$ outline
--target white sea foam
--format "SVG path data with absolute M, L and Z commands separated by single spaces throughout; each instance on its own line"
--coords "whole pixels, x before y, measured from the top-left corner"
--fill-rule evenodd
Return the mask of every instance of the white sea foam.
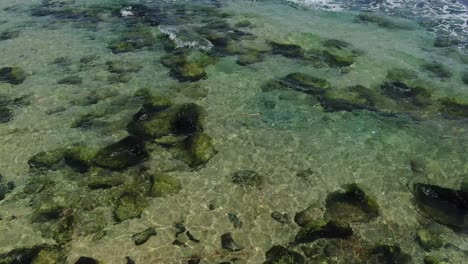
M 212 49 L 213 45 L 210 41 L 204 38 L 193 32 L 193 30 L 183 28 L 170 25 L 159 25 L 158 28 L 160 32 L 166 35 L 175 43 L 177 48 L 185 47 L 194 48 L 200 50 L 208 50 Z
M 353 11 L 379 11 L 389 15 L 395 15 L 413 19 L 421 19 L 425 21 L 429 21 L 431 26 L 430 30 L 435 31 L 443 30 L 449 32 L 453 35 L 468 39 L 468 3 L 464 0 L 353 0 L 285 0 L 308 8 L 336 11 L 348 10 Z

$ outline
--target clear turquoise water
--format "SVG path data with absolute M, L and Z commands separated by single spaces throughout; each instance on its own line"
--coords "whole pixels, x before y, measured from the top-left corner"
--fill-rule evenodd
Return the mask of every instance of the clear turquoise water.
M 468 77 L 462 31 L 447 44 L 433 46 L 438 35 L 416 18 L 387 17 L 375 10 L 369 18 L 354 9 L 334 11 L 315 9 L 279 1 L 148 1 L 131 1 L 0 1 L 0 33 L 5 32 L 0 43 L 1 67 L 19 67 L 26 78 L 17 84 L 18 76 L 6 73 L 0 84 L 3 103 L 0 130 L 3 140 L 0 164 L 2 191 L 6 193 L 0 205 L 0 263 L 61 263 L 76 263 L 81 256 L 91 257 L 103 263 L 129 263 L 126 256 L 137 263 L 187 263 L 199 258 L 202 263 L 264 263 L 268 258 L 265 253 L 276 244 L 303 255 L 307 263 L 359 263 L 348 254 L 362 255 L 364 263 L 420 263 L 428 255 L 453 263 L 464 263 L 468 249 L 467 234 L 448 226 L 422 210 L 414 200 L 413 183 L 425 183 L 457 189 L 468 181 L 467 121 L 468 87 L 463 79 Z M 295 214 L 307 208 L 315 220 L 327 219 L 327 196 L 355 182 L 379 207 L 379 215 L 369 221 L 350 221 L 354 236 L 343 239 L 323 239 L 301 244 L 292 243 L 301 228 L 294 221 Z M 152 96 L 163 96 L 174 105 L 168 111 L 190 102 L 200 106 L 203 117 L 196 121 L 202 128 L 187 132 L 172 130 L 161 136 L 148 135 L 132 128 L 132 124 L 147 122 L 138 113 L 150 99 L 142 94 L 142 88 Z M 129 165 L 110 169 L 96 158 L 100 150 L 130 135 L 144 143 L 146 156 Z M 369 252 L 378 245 L 397 245 L 413 260 L 375 261 Z M 440 236 L 444 246 L 425 251 L 415 239 L 416 231 L 428 227 Z M 285 76 L 299 72 L 328 82 L 315 92 L 303 84 L 291 83 Z M 262 180 L 242 185 L 233 176 L 240 170 L 255 171 Z M 127 219 L 120 219 L 117 210 L 126 196 L 135 198 L 129 211 L 138 211 Z M 57 161 L 47 165 L 34 163 L 35 154 L 59 150 Z M 153 226 L 156 232 L 143 245 L 136 245 L 131 236 Z M 404 82 L 412 95 L 391 94 L 384 85 Z M 229 231 L 240 249 L 234 252 L 222 247 L 221 236 Z M 212 139 L 199 151 L 190 140 L 201 133 Z M 337 241 L 343 249 L 337 252 L 310 252 Z M 294 45 L 299 54 L 291 55 L 275 47 L 275 43 Z M 290 222 L 280 223 L 270 216 L 275 211 L 288 214 Z M 179 232 L 174 223 L 182 223 L 198 242 Z M 365 95 L 349 91 L 349 87 L 364 86 Z M 342 41 L 339 48 L 324 44 L 329 39 Z M 162 141 L 174 140 L 173 133 L 178 136 L 170 147 Z M 105 187 L 93 185 L 93 181 L 106 182 Z M 255 58 L 246 65 L 239 60 Z M 180 129 L 193 129 L 184 123 Z M 111 161 L 120 158 L 110 153 Z M 246 27 L 237 23 L 250 21 Z M 190 68 L 180 58 L 190 61 Z M 79 158 L 71 155 L 81 150 Z M 63 78 L 74 76 L 74 82 Z M 174 48 L 174 43 L 187 46 Z

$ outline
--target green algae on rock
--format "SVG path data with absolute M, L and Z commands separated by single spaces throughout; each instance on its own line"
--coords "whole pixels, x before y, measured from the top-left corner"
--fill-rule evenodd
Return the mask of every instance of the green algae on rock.
M 463 117 L 464 118 L 468 117 L 468 103 L 461 102 L 461 101 L 454 98 L 450 98 L 447 97 L 439 99 L 439 101 L 441 105 L 441 112 L 449 116 L 459 117 Z
M 122 170 L 129 167 L 134 166 L 144 161 L 148 157 L 148 153 L 146 152 L 145 145 L 144 141 L 139 138 L 135 136 L 129 136 L 98 151 L 93 159 L 93 164 L 94 164 L 100 167 L 107 168 L 111 170 Z
M 32 261 L 31 264 L 57 264 L 64 263 L 65 259 L 63 249 L 56 247 L 47 247 L 49 248 L 45 248 L 40 251 L 39 252 Z
M 206 163 L 214 156 L 217 154 L 217 150 L 215 148 L 211 138 L 204 133 L 198 133 L 186 138 L 184 141 L 170 149 L 170 151 L 175 158 L 180 160 L 184 162 L 192 168 L 197 167 Z
M 95 157 L 99 150 L 97 147 L 93 147 L 87 146 L 83 144 L 80 144 L 69 147 L 66 151 L 64 157 L 65 164 L 66 164 L 74 170 L 82 173 L 87 172 L 92 165 L 93 159 Z
M 389 17 L 378 15 L 374 13 L 362 13 L 357 16 L 355 21 L 361 23 L 372 23 L 384 28 L 402 30 L 407 30 L 414 29 L 414 26 L 411 25 L 407 23 L 405 23 Z
M 26 74 L 24 70 L 22 68 L 18 67 L 4 67 L 0 69 L 0 82 L 5 82 L 16 85 L 23 83 L 26 78 Z
M 274 54 L 283 55 L 284 57 L 291 58 L 303 58 L 305 52 L 300 45 L 281 43 L 275 42 L 271 42 L 270 44 L 272 48 L 272 53 Z
M 324 94 L 317 97 L 321 105 L 326 112 L 345 111 L 363 110 L 376 111 L 374 99 L 376 95 L 373 91 L 365 87 L 357 85 L 359 86 L 349 87 L 339 91 L 333 90 L 326 91 Z
M 176 194 L 180 192 L 182 188 L 182 186 L 181 182 L 177 178 L 164 174 L 159 174 L 155 175 L 152 175 L 151 179 L 151 183 L 150 196 L 153 197 L 162 197 Z
M 221 236 L 221 246 L 222 248 L 232 252 L 239 251 L 243 249 L 243 247 L 236 243 L 233 238 L 231 233 L 226 233 L 222 235 Z
M 237 58 L 236 63 L 243 66 L 252 64 L 260 62 L 263 60 L 263 56 L 261 53 L 254 51 L 250 51 L 250 52 L 239 55 L 238 60 Z
M 114 208 L 113 214 L 116 221 L 120 222 L 128 219 L 139 218 L 147 205 L 147 201 L 144 197 L 137 193 L 126 191 L 119 197 Z
M 179 135 L 191 135 L 202 130 L 203 109 L 198 105 L 190 103 L 178 105 L 159 111 L 153 108 L 156 112 L 148 114 L 146 110 L 150 108 L 144 105 L 142 110 L 134 116 L 134 120 L 128 125 L 129 132 L 151 138 L 159 138 L 170 134 Z
M 49 169 L 54 165 L 60 162 L 64 157 L 65 153 L 65 149 L 55 149 L 57 150 L 46 151 L 38 153 L 31 157 L 28 161 L 28 165 L 32 168 L 45 168 Z
M 141 70 L 142 67 L 133 63 L 125 61 L 120 60 L 116 60 L 114 61 L 107 61 L 106 64 L 108 66 L 108 70 L 113 73 L 119 73 L 117 74 L 128 73 L 137 72 Z
M 350 226 L 351 225 L 341 222 L 335 221 L 311 220 L 300 229 L 295 238 L 295 243 L 309 243 L 321 238 L 341 238 L 346 239 L 353 235 L 353 231 Z
M 325 217 L 328 219 L 337 219 L 342 221 L 357 222 L 367 222 L 379 216 L 379 207 L 376 201 L 368 196 L 357 184 L 352 184 L 345 186 L 345 192 L 336 192 L 328 194 L 326 201 L 326 210 Z
M 448 68 L 442 64 L 443 63 L 433 61 L 433 62 L 426 63 L 421 66 L 423 70 L 424 70 L 435 76 L 439 78 L 449 78 L 453 75 L 452 74 Z
M 441 224 L 452 228 L 457 231 L 468 233 L 468 193 L 464 191 L 447 188 L 434 185 L 420 183 L 416 183 L 413 185 L 413 189 L 416 205 L 429 217 Z
M 251 170 L 240 170 L 235 172 L 232 175 L 232 182 L 238 185 L 243 186 L 252 186 L 259 187 L 263 184 L 264 178 L 256 172 Z
M 6 30 L 0 33 L 0 41 L 12 39 L 19 37 L 20 33 L 20 31 L 18 30 Z
M 72 75 L 67 77 L 66 77 L 57 81 L 57 84 L 63 84 L 74 85 L 78 85 L 82 84 L 82 78 L 80 76 L 76 75 Z
M 315 95 L 323 93 L 330 88 L 330 83 L 323 79 L 303 73 L 295 72 L 288 75 L 281 80 L 281 84 L 286 87 L 309 94 Z
M 135 245 L 141 245 L 145 243 L 149 240 L 151 236 L 156 236 L 157 234 L 157 233 L 154 227 L 149 227 L 143 231 L 135 234 L 132 237 L 132 239 Z
M 433 249 L 437 249 L 442 247 L 443 246 L 443 242 L 439 235 L 428 229 L 424 228 L 420 229 L 416 232 L 416 240 L 418 243 L 424 250 L 429 251 Z
M 448 264 L 451 263 L 443 260 L 440 260 L 440 259 L 433 256 L 428 255 L 430 256 L 425 256 L 423 260 L 424 262 L 424 264 Z
M 413 263 L 413 260 L 411 256 L 400 249 L 402 248 L 398 247 L 400 246 L 380 245 L 371 249 L 371 260 L 376 261 L 375 263 L 388 264 L 392 264 L 396 263 L 401 264 L 409 264 Z
M 287 249 L 287 248 L 280 245 L 276 245 L 272 247 L 265 253 L 266 260 L 263 264 L 301 264 L 305 263 L 305 257 L 300 254 L 299 253 L 292 250 Z
M 106 189 L 118 186 L 124 184 L 126 179 L 126 175 L 116 172 L 103 169 L 97 167 L 93 167 L 88 173 L 87 184 L 90 189 Z

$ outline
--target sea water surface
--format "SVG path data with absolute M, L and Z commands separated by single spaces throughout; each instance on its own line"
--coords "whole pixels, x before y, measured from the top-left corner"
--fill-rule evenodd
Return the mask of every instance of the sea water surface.
M 378 263 L 468 263 L 468 104 L 467 1 L 425 1 L 263 0 L 133 1 L 89 0 L 0 0 L 0 133 L 2 140 L 0 155 L 0 263 Z

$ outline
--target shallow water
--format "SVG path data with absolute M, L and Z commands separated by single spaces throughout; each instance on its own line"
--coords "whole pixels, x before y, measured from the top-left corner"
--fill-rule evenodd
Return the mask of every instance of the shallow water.
M 36 257 L 36 263 L 76 263 L 81 256 L 91 257 L 102 263 L 129 263 L 127 257 L 137 263 L 194 263 L 199 258 L 201 263 L 263 263 L 270 248 L 279 244 L 304 256 L 307 263 L 356 263 L 345 254 L 311 253 L 305 249 L 331 241 L 323 238 L 311 243 L 293 244 L 300 227 L 294 221 L 295 214 L 309 207 L 314 220 L 323 219 L 327 211 L 327 196 L 354 182 L 379 205 L 379 216 L 369 221 L 352 221 L 353 236 L 342 240 L 372 248 L 377 245 L 397 245 L 412 258 L 409 263 L 422 263 L 425 256 L 430 255 L 450 263 L 464 263 L 468 257 L 468 239 L 466 233 L 442 223 L 421 210 L 414 198 L 413 183 L 425 183 L 456 189 L 468 181 L 468 81 L 465 26 L 441 45 L 433 45 L 443 34 L 422 15 L 397 14 L 378 8 L 355 8 L 319 8 L 294 1 L 50 1 L 0 1 L 0 32 L 19 32 L 0 41 L 0 68 L 18 66 L 26 73 L 22 83 L 0 81 L 5 112 L 0 127 L 3 142 L 0 157 L 2 191 L 14 182 L 0 203 L 0 254 L 6 263 L 30 263 Z M 159 136 L 141 135 L 130 127 L 160 113 L 136 114 L 148 103 L 142 89 L 153 95 L 165 96 L 176 106 L 193 102 L 202 108 L 203 118 L 185 123 L 165 134 L 176 134 L 182 138 L 172 145 L 162 143 Z M 97 151 L 124 138 L 131 133 L 144 143 L 147 157 L 124 168 L 108 168 L 95 159 Z M 443 242 L 443 247 L 424 250 L 415 239 L 415 233 L 422 227 L 436 229 Z M 142 212 L 127 219 L 118 219 L 116 209 L 124 196 L 138 197 Z M 316 90 L 300 83 L 288 83 L 286 76 L 297 71 L 329 82 Z M 31 165 L 31 158 L 39 152 L 58 150 L 62 155 L 55 164 Z M 162 172 L 178 183 L 155 196 L 151 187 Z M 232 178 L 240 170 L 256 171 L 262 181 L 241 185 Z M 209 135 L 214 151 L 199 149 L 189 140 L 200 134 Z M 80 167 L 70 161 L 72 148 L 77 145 L 90 147 L 88 156 L 80 158 Z M 131 236 L 153 226 L 157 234 L 141 245 L 136 245 Z M 222 248 L 220 236 L 229 232 L 242 249 L 234 251 Z M 91 180 L 108 175 L 123 181 L 112 186 L 92 187 Z M 184 77 L 187 64 L 177 59 L 194 60 L 194 73 L 201 68 L 205 75 Z M 38 262 L 39 252 L 59 252 L 56 262 Z M 274 48 L 275 43 L 296 45 L 294 55 Z M 275 211 L 289 214 L 288 223 L 276 222 L 271 215 Z M 195 239 L 179 233 L 175 223 L 182 223 Z M 254 56 L 250 63 L 239 63 L 241 56 Z M 356 248 L 345 245 L 343 251 L 361 254 Z M 361 94 L 348 90 L 359 85 L 366 90 Z M 120 154 L 110 153 L 110 159 L 118 159 Z M 466 13 L 450 17 L 466 19 Z M 325 40 L 341 40 L 329 46 Z M 75 81 L 62 80 L 72 75 Z

